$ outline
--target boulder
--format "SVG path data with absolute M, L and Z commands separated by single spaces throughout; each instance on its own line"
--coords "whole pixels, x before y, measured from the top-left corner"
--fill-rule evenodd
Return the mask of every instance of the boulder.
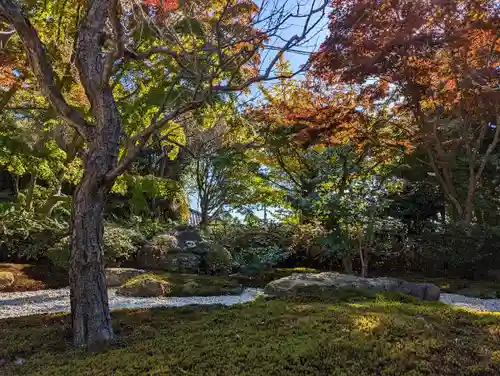
M 114 287 L 121 286 L 129 280 L 139 275 L 146 273 L 145 270 L 129 268 L 106 268 L 105 271 L 108 287 Z
M 195 227 L 189 226 L 182 226 L 175 228 L 171 235 L 175 237 L 178 243 L 179 248 L 184 252 L 188 252 L 198 254 L 203 256 L 207 254 L 211 249 L 210 245 L 203 241 L 202 237 L 200 233 Z
M 412 283 L 393 278 L 364 278 L 352 275 L 347 275 L 334 272 L 324 272 L 315 274 L 311 273 L 295 273 L 290 276 L 286 277 L 270 282 L 264 289 L 264 293 L 273 296 L 289 296 L 299 294 L 333 294 L 340 289 L 357 289 L 365 291 L 385 292 L 383 291 L 403 293 L 426 300 L 438 300 L 440 295 L 440 289 L 436 285 L 425 283 Z
M 191 273 L 197 273 L 202 267 L 202 261 L 207 254 L 211 251 L 211 247 L 203 240 L 198 230 L 189 226 L 176 227 L 172 232 L 165 234 L 157 235 L 144 245 L 137 255 L 137 266 L 144 269 L 163 270 L 172 272 Z
M 162 269 L 170 272 L 179 273 L 197 273 L 200 271 L 200 267 L 202 258 L 198 255 L 193 253 L 182 252 L 182 253 L 167 254 L 164 259 L 162 263 Z
M 165 269 L 165 261 L 168 254 L 171 253 L 182 252 L 175 237 L 168 234 L 162 234 L 155 237 L 145 244 L 139 251 L 137 255 L 137 263 L 139 268 L 150 269 Z
M 170 291 L 170 286 L 168 282 L 164 280 L 159 279 L 152 277 L 146 277 L 142 278 L 138 278 L 131 280 L 123 285 L 117 290 L 117 294 L 125 296 L 142 297 L 153 297 L 166 296 Z
M 6 288 L 11 286 L 14 282 L 15 281 L 14 274 L 10 272 L 0 272 L 0 289 Z

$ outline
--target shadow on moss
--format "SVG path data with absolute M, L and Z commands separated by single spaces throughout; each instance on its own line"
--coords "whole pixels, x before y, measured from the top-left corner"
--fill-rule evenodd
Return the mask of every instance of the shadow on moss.
M 2 375 L 167 375 L 242 375 L 357 375 L 361 376 L 384 375 L 500 375 L 500 314 L 476 314 L 452 309 L 440 303 L 429 303 L 393 294 L 361 295 L 351 291 L 345 291 L 335 297 L 300 297 L 272 300 L 260 298 L 254 302 L 228 308 L 208 307 L 122 311 L 114 313 L 114 328 L 123 346 L 109 349 L 106 353 L 88 355 L 69 346 L 69 317 L 62 315 L 0 320 L 0 358 L 8 359 L 7 365 L 0 371 Z M 18 356 L 26 359 L 25 365 L 20 368 L 11 362 Z

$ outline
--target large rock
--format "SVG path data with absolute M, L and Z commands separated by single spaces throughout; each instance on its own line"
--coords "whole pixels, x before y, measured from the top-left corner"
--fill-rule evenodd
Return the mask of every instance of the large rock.
M 203 241 L 202 236 L 196 228 L 189 226 L 182 226 L 175 229 L 172 234 L 176 239 L 178 243 L 179 248 L 184 252 L 188 252 L 203 255 L 207 254 L 211 248 L 207 243 Z
M 164 270 L 173 272 L 196 273 L 201 269 L 203 258 L 210 252 L 211 248 L 202 238 L 199 232 L 195 228 L 188 226 L 183 226 L 175 229 L 169 233 L 156 236 L 144 245 L 137 255 L 137 264 L 139 268 L 148 269 Z
M 6 288 L 11 286 L 14 282 L 15 281 L 14 274 L 10 272 L 0 272 L 0 289 Z
M 167 254 L 163 261 L 163 269 L 170 272 L 181 273 L 198 273 L 200 270 L 201 256 L 193 253 L 181 252 L 183 253 L 179 253 Z
M 106 268 L 105 271 L 108 287 L 112 287 L 121 286 L 129 280 L 139 275 L 146 273 L 145 270 L 129 268 Z
M 167 296 L 170 291 L 170 286 L 168 282 L 164 280 L 159 279 L 152 277 L 137 278 L 130 281 L 121 286 L 117 291 L 117 294 L 125 296 L 142 297 L 152 297 Z
M 436 285 L 425 283 L 414 283 L 392 278 L 364 278 L 351 275 L 346 275 L 334 272 L 326 272 L 322 273 L 295 273 L 290 276 L 279 279 L 269 283 L 265 288 L 264 292 L 269 295 L 274 296 L 287 296 L 299 294 L 333 294 L 340 289 L 357 289 L 367 291 L 383 291 L 404 293 L 413 296 L 426 300 L 438 300 L 440 295 L 440 289 Z
M 139 268 L 150 269 L 165 269 L 166 265 L 166 258 L 169 253 L 176 253 L 181 251 L 176 238 L 174 236 L 167 234 L 162 234 L 155 237 L 145 244 L 137 254 L 137 263 Z

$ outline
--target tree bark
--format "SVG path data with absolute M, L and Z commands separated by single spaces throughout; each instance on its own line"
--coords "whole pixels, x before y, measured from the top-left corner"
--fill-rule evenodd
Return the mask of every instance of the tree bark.
M 32 172 L 30 178 L 29 186 L 28 191 L 26 196 L 26 200 L 25 207 L 27 211 L 32 211 L 33 207 L 34 195 L 35 186 L 36 188 L 37 177 L 36 173 Z
M 102 50 L 102 33 L 112 5 L 109 0 L 95 0 L 88 3 L 86 15 L 80 26 L 76 46 L 76 66 L 87 97 L 90 103 L 92 116 L 96 125 L 84 128 L 84 138 L 87 143 L 87 151 L 84 157 L 84 175 L 74 194 L 71 238 L 70 243 L 70 283 L 73 336 L 74 346 L 85 346 L 92 351 L 108 344 L 114 340 L 105 278 L 102 242 L 103 232 L 103 213 L 107 197 L 116 177 L 107 178 L 108 174 L 116 168 L 123 129 L 119 111 L 116 105 L 106 72 Z
M 104 227 L 103 214 L 109 187 L 104 182 L 104 177 L 107 170 L 101 162 L 111 157 L 92 145 L 87 156 L 84 175 L 74 194 L 72 220 L 72 230 L 70 244 L 71 253 L 70 260 L 70 279 L 71 305 L 74 345 L 80 347 L 85 346 L 92 351 L 108 344 L 114 339 L 108 302 L 107 284 L 105 279 L 102 240 Z
M 353 274 L 352 256 L 348 255 L 350 256 L 344 256 L 342 259 L 343 268 L 345 273 L 348 274 Z

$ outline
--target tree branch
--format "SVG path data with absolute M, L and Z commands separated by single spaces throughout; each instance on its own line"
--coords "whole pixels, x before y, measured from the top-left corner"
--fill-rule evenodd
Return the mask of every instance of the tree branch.
M 81 136 L 87 139 L 93 126 L 86 121 L 81 113 L 70 106 L 66 101 L 61 92 L 59 87 L 56 82 L 53 70 L 43 45 L 35 29 L 30 22 L 22 13 L 18 5 L 12 0 L 2 0 L 0 3 L 0 16 L 13 26 L 19 36 L 26 51 L 33 71 L 42 92 L 47 98 L 49 102 L 59 115 L 77 130 Z
M 103 76 L 102 79 L 103 83 L 108 83 L 113 71 L 113 65 L 116 60 L 122 58 L 124 55 L 124 49 L 123 30 L 121 22 L 119 18 L 120 4 L 119 0 L 111 0 L 108 11 L 109 19 L 112 26 L 114 32 L 115 44 L 116 45 L 115 50 L 109 53 L 106 57 L 104 64 Z
M 149 140 L 152 134 L 170 121 L 185 113 L 190 111 L 202 105 L 204 101 L 200 101 L 196 102 L 193 102 L 179 108 L 166 115 L 159 121 L 153 124 L 132 139 L 131 147 L 126 154 L 119 162 L 117 166 L 106 175 L 106 181 L 112 182 L 125 171 Z

